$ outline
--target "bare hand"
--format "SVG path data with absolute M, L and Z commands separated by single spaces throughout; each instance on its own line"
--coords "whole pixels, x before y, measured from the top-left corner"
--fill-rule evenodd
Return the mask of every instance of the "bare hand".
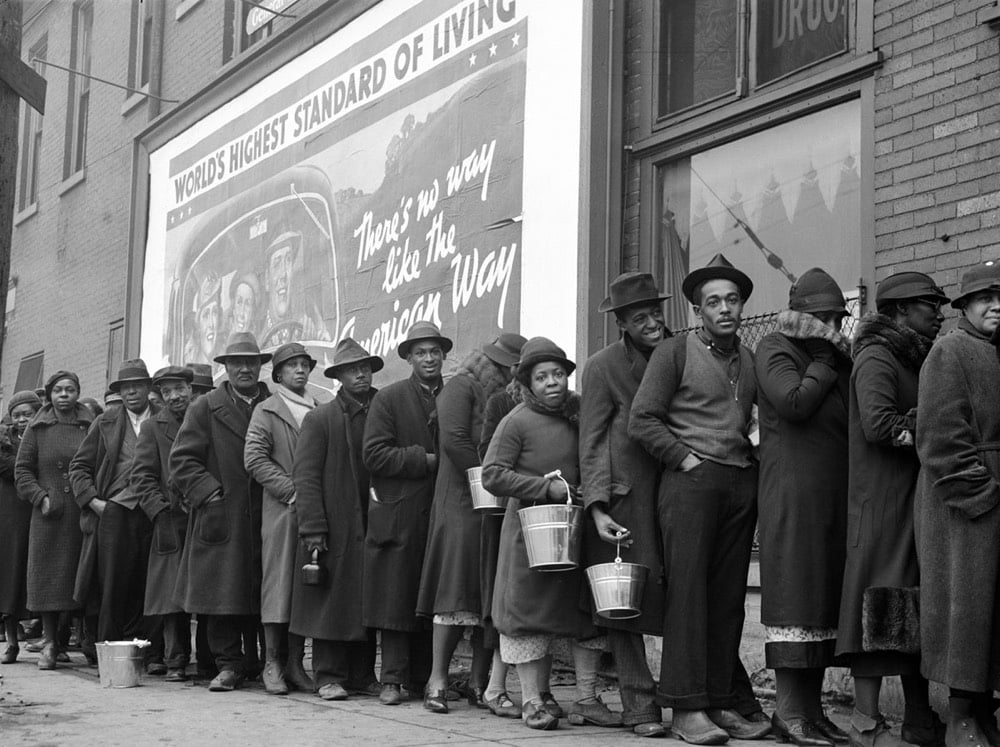
M 620 542 L 622 546 L 629 547 L 633 542 L 630 531 L 626 528 L 618 523 L 598 504 L 593 504 L 590 509 L 591 515 L 594 521 L 598 534 L 602 540 L 611 544 L 616 544 Z
M 547 493 L 549 499 L 556 501 L 566 501 L 568 497 L 566 484 L 561 479 L 553 478 L 548 482 Z
M 693 453 L 689 453 L 679 465 L 678 470 L 682 472 L 688 472 L 701 464 L 703 460 L 698 457 Z
M 107 505 L 107 501 L 95 498 L 90 502 L 89 506 L 99 518 L 102 516 Z
M 43 517 L 49 517 L 53 512 L 52 504 L 48 495 L 45 495 L 42 500 L 40 506 L 40 510 Z
M 427 468 L 430 473 L 436 470 L 438 465 L 438 459 L 436 454 L 432 453 L 427 453 L 426 456 Z

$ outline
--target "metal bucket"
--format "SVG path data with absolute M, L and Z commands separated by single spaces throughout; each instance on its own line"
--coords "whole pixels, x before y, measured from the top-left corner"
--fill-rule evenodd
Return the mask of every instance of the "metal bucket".
M 580 506 L 561 504 L 548 504 L 519 509 L 518 514 L 522 529 L 530 566 L 533 570 L 546 571 L 560 571 L 576 569 L 579 565 L 583 510 Z
M 485 513 L 504 513 L 506 509 L 508 498 L 495 496 L 485 489 L 482 484 L 482 466 L 466 469 L 467 479 L 470 487 L 473 509 Z
M 647 566 L 639 564 L 618 561 L 589 566 L 586 570 L 597 614 L 603 617 L 616 620 L 633 618 L 641 615 L 641 603 L 649 570 Z
M 129 688 L 138 686 L 144 658 L 142 649 L 149 645 L 148 641 L 107 641 L 96 643 L 101 688 Z

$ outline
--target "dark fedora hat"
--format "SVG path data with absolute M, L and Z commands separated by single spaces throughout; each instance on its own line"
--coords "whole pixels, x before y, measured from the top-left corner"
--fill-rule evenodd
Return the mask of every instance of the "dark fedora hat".
M 257 357 L 263 363 L 270 361 L 273 356 L 269 353 L 262 353 L 256 339 L 252 333 L 246 332 L 236 332 L 231 335 L 228 341 L 224 353 L 214 358 L 214 361 L 224 365 L 229 358 L 238 357 Z
M 552 341 L 544 337 L 534 337 L 526 342 L 521 351 L 521 358 L 517 365 L 516 377 L 523 384 L 527 386 L 530 378 L 532 368 L 539 363 L 551 361 L 558 362 L 565 367 L 567 375 L 572 373 L 576 368 L 575 364 L 567 358 L 565 352 Z
M 378 372 L 384 368 L 384 362 L 381 357 L 369 354 L 362 346 L 350 337 L 346 337 L 339 342 L 335 350 L 333 364 L 325 368 L 324 375 L 329 378 L 336 378 L 338 370 L 345 367 L 366 362 L 370 364 L 372 373 Z
M 492 361 L 499 366 L 508 367 L 515 365 L 520 358 L 521 351 L 527 340 L 521 334 L 502 332 L 494 341 L 483 345 L 483 353 Z
M 119 369 L 117 379 L 109 384 L 109 389 L 114 392 L 119 392 L 122 384 L 128 382 L 143 382 L 152 383 L 152 378 L 149 373 L 144 361 L 140 359 L 130 359 L 123 362 Z
M 670 298 L 670 294 L 664 294 L 659 291 L 651 274 L 639 272 L 626 272 L 613 279 L 609 286 L 609 295 L 598 307 L 599 312 L 610 312 L 641 303 L 658 303 Z
M 959 287 L 959 295 L 951 303 L 952 307 L 963 310 L 971 295 L 984 290 L 1000 290 L 1000 263 L 994 264 L 981 264 L 965 272 L 962 276 Z
M 154 386 L 158 386 L 165 381 L 184 381 L 190 384 L 193 380 L 194 374 L 190 369 L 180 366 L 166 366 L 156 371 L 151 379 Z
M 689 302 L 696 304 L 694 293 L 698 286 L 709 280 L 720 279 L 732 281 L 738 286 L 743 302 L 749 298 L 753 290 L 753 283 L 747 275 L 733 266 L 722 254 L 718 252 L 705 267 L 695 269 L 686 276 L 682 283 L 682 292 Z
M 453 345 L 452 341 L 442 335 L 438 327 L 431 322 L 427 321 L 418 321 L 412 325 L 407 333 L 405 340 L 398 346 L 398 353 L 400 358 L 407 359 L 411 346 L 416 342 L 424 340 L 437 340 L 440 344 L 443 351 L 446 354 L 452 349 Z
M 196 391 L 201 391 L 205 392 L 210 391 L 215 388 L 211 365 L 202 363 L 186 363 L 185 367 L 193 373 L 192 386 Z
M 878 284 L 875 297 L 876 308 L 882 306 L 885 302 L 920 298 L 933 299 L 946 303 L 950 301 L 941 288 L 937 286 L 931 277 L 923 273 L 912 271 L 891 274 Z
M 314 369 L 317 363 L 311 356 L 303 345 L 298 342 L 291 342 L 279 346 L 274 352 L 272 360 L 272 380 L 277 383 L 281 367 L 284 363 L 297 357 L 304 357 L 308 359 L 310 372 Z

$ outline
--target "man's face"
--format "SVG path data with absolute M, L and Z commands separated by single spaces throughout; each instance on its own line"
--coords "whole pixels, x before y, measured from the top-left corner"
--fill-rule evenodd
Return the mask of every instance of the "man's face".
M 188 382 L 181 380 L 165 380 L 159 386 L 159 392 L 169 411 L 176 416 L 181 417 L 185 412 L 192 398 L 192 391 L 191 386 Z
M 218 302 L 214 300 L 203 305 L 197 315 L 197 335 L 199 346 L 203 355 L 209 358 L 213 355 L 220 327 L 221 317 L 221 308 Z
M 336 376 L 347 393 L 356 398 L 364 398 L 371 389 L 372 381 L 372 372 L 370 363 L 366 361 L 339 368 Z
M 256 311 L 256 297 L 252 288 L 245 283 L 241 283 L 234 292 L 232 309 L 233 321 L 233 332 L 251 331 L 252 322 Z
M 310 371 L 310 359 L 304 356 L 298 356 L 284 362 L 278 372 L 278 379 L 280 384 L 295 393 L 301 395 L 305 392 Z
M 932 340 L 936 338 L 942 326 L 944 316 L 941 310 L 943 303 L 939 298 L 928 297 L 930 298 L 918 298 L 904 302 L 901 306 L 903 310 L 903 320 L 905 325 L 926 338 Z
M 987 289 L 973 294 L 967 302 L 964 311 L 965 316 L 975 329 L 985 335 L 992 335 L 1000 325 L 1000 290 Z
M 289 299 L 293 261 L 293 249 L 291 244 L 287 243 L 279 247 L 270 254 L 266 271 L 266 285 L 269 295 L 269 308 L 272 315 L 275 319 L 285 319 L 289 309 Z
M 714 338 L 726 338 L 735 336 L 739 327 L 744 303 L 737 285 L 732 281 L 721 279 L 714 279 L 703 283 L 700 292 L 700 305 L 694 305 L 695 314 L 702 322 L 707 332 Z
M 151 383 L 147 381 L 126 381 L 121 384 L 119 388 L 119 393 L 126 408 L 130 411 L 136 414 L 140 414 L 146 410 L 149 405 L 149 401 L 148 397 L 151 389 Z
M 258 356 L 237 356 L 225 359 L 225 366 L 228 379 L 238 392 L 247 396 L 256 394 L 258 388 L 257 385 L 261 368 L 261 362 Z
M 426 382 L 433 382 L 439 379 L 444 358 L 444 353 L 440 343 L 434 340 L 416 341 L 410 348 L 407 360 L 420 380 Z
M 666 328 L 661 303 L 630 306 L 617 312 L 617 320 L 619 329 L 628 335 L 632 342 L 638 347 L 644 349 L 652 349 L 663 340 Z

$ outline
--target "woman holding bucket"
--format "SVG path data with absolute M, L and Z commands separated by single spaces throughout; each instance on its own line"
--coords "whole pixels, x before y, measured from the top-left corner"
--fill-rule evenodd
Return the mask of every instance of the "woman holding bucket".
M 578 568 L 556 572 L 532 570 L 518 509 L 536 504 L 565 504 L 573 498 L 569 484 L 579 484 L 578 443 L 579 397 L 568 390 L 568 377 L 576 367 L 561 349 L 547 338 L 537 337 L 524 344 L 516 377 L 522 385 L 523 399 L 500 424 L 490 444 L 483 467 L 483 486 L 495 495 L 510 496 L 502 530 L 492 614 L 499 634 L 502 660 L 516 665 L 522 688 L 522 718 L 530 729 L 556 729 L 563 712 L 549 691 L 548 673 L 553 646 L 562 638 L 571 640 L 579 698 L 570 711 L 570 723 L 588 722 L 605 726 L 621 726 L 621 719 L 596 698 L 596 670 L 604 641 L 581 605 L 583 576 Z

